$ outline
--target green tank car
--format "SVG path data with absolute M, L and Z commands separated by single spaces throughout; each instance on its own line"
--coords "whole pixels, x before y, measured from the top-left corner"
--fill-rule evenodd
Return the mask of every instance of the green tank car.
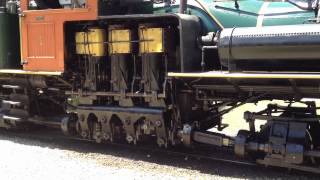
M 242 27 L 257 27 L 279 25 L 283 25 L 304 24 L 309 23 L 315 19 L 316 13 L 316 1 L 310 0 L 291 0 L 287 1 L 277 0 L 273 1 L 265 0 L 189 0 L 186 13 L 198 16 L 202 21 L 205 27 L 209 31 L 216 31 L 223 28 Z M 165 7 L 165 5 L 155 5 L 155 13 L 172 12 L 177 13 L 179 10 L 179 4 L 178 0 L 175 4 Z

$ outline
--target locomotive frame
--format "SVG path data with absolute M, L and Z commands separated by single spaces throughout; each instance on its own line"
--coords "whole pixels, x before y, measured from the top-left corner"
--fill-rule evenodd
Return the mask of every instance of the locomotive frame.
M 311 70 L 288 69 L 288 71 L 242 70 L 235 60 L 251 60 L 246 56 L 231 54 L 238 47 L 231 43 L 237 37 L 232 34 L 236 29 L 220 29 L 220 32 L 205 32 L 201 18 L 195 15 L 187 14 L 187 1 L 181 0 L 180 13 L 165 13 L 151 14 L 146 7 L 153 3 L 136 1 L 133 5 L 125 1 L 119 3 L 88 0 L 84 6 L 69 8 L 30 10 L 27 0 L 21 0 L 20 26 L 21 36 L 21 69 L 0 69 L 0 91 L 2 96 L 0 127 L 10 129 L 32 129 L 36 126 L 48 126 L 61 129 L 66 135 L 79 136 L 84 139 L 93 140 L 99 143 L 124 139 L 129 143 L 136 144 L 146 139 L 153 139 L 160 147 L 179 146 L 193 147 L 202 144 L 233 149 L 236 155 L 254 157 L 259 164 L 284 167 L 319 173 L 320 143 L 319 131 L 320 124 L 315 103 L 302 101 L 303 98 L 319 98 L 320 73 L 311 64 Z M 249 126 L 249 130 L 239 130 L 237 137 L 230 137 L 223 134 L 209 132 L 211 128 L 223 129 L 222 116 L 244 104 L 275 99 L 289 101 L 288 108 L 270 104 L 265 110 L 256 113 L 246 112 L 244 116 Z M 318 31 L 313 29 L 319 25 L 303 25 L 312 28 L 312 32 L 303 32 L 303 37 L 297 42 L 288 41 L 274 44 L 280 47 L 287 43 L 295 43 L 295 48 L 309 45 L 316 48 L 320 43 L 311 41 L 308 35 L 318 36 Z M 269 42 L 254 38 L 247 41 L 241 41 L 240 47 L 250 48 L 269 47 Z M 223 54 L 237 63 L 225 68 L 220 58 Z M 216 53 L 225 47 L 221 39 L 228 37 L 222 34 L 231 31 L 225 54 Z M 255 129 L 255 119 L 267 120 L 260 130 Z M 246 34 L 258 30 L 242 28 L 238 37 L 247 37 Z M 272 31 L 275 38 L 289 35 Z M 294 102 L 304 102 L 304 107 L 293 107 Z M 211 17 L 215 16 L 205 8 L 204 12 Z M 221 24 L 214 17 L 212 21 Z M 261 31 L 272 32 L 266 28 Z M 294 34 L 287 39 L 293 40 Z M 289 27 L 279 26 L 273 29 Z M 255 37 L 266 37 L 259 34 Z

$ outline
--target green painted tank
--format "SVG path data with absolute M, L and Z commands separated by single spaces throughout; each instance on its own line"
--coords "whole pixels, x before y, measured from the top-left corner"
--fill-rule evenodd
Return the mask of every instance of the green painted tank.
M 20 64 L 20 47 L 19 28 L 19 20 L 17 15 L 15 14 L 9 14 L 5 12 L 0 12 L 0 69 L 14 69 L 19 68 Z
M 317 7 L 312 5 L 314 0 L 288 0 L 286 1 L 280 0 L 212 0 L 188 0 L 188 6 L 187 13 L 198 16 L 202 20 L 204 28 L 208 31 L 215 32 L 223 28 L 244 27 L 255 27 L 279 25 L 292 25 L 309 23 L 309 20 L 315 19 L 315 9 Z M 155 13 L 159 13 L 168 12 L 177 13 L 179 8 L 179 0 L 170 6 L 165 6 L 155 5 Z

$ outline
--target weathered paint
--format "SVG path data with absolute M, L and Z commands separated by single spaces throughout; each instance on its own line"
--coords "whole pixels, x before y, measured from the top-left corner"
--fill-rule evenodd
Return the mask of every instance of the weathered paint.
M 23 69 L 29 71 L 65 71 L 65 43 L 64 28 L 65 22 L 69 21 L 90 20 L 96 20 L 98 16 L 98 12 L 97 1 L 93 0 L 88 0 L 87 3 L 86 8 L 62 9 L 34 10 L 28 10 L 28 0 L 21 0 L 21 8 L 23 16 L 21 16 L 21 33 L 22 55 L 22 61 L 24 62 Z

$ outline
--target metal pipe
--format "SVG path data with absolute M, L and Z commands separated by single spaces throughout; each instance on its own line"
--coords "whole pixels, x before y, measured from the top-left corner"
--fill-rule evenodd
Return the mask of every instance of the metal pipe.
M 201 67 L 203 72 L 205 69 L 206 64 L 205 61 L 205 54 L 206 50 L 214 49 L 218 49 L 218 47 L 216 46 L 202 46 L 201 49 L 201 55 L 202 53 Z
M 0 12 L 6 12 L 6 0 L 0 0 Z
M 180 0 L 179 13 L 181 14 L 185 14 L 187 10 L 187 0 Z
M 196 142 L 205 144 L 210 145 L 222 147 L 232 147 L 234 143 L 234 140 L 230 137 L 227 136 L 223 134 L 207 132 L 194 131 L 192 135 L 192 140 Z
M 317 11 L 316 15 L 317 13 L 316 19 L 316 23 L 320 23 L 320 1 L 318 1 L 316 12 Z

